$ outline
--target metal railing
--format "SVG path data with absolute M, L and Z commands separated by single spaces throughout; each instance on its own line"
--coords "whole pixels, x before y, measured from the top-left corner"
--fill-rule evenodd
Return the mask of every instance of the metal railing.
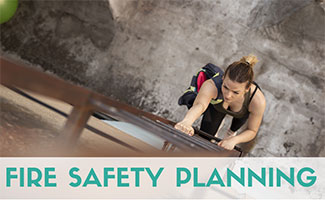
M 110 136 L 95 128 L 87 125 L 88 118 L 95 113 L 103 113 L 108 116 L 121 121 L 126 121 L 154 134 L 166 141 L 165 146 L 170 143 L 172 145 L 171 149 L 177 148 L 184 152 L 202 151 L 220 153 L 227 156 L 241 156 L 241 150 L 237 147 L 233 151 L 228 151 L 200 137 L 199 135 L 204 136 L 219 141 L 221 140 L 197 129 L 195 129 L 196 136 L 191 137 L 173 128 L 175 123 L 171 121 L 120 102 L 114 100 L 85 88 L 72 84 L 61 79 L 50 75 L 43 72 L 4 57 L 0 57 L 0 83 L 5 86 L 26 97 L 54 111 L 63 116 L 68 118 L 59 137 L 64 140 L 70 146 L 76 143 L 84 128 L 96 133 L 112 141 L 136 151 L 141 151 L 115 137 Z M 17 88 L 30 91 L 65 102 L 73 106 L 71 113 L 67 114 L 29 95 Z

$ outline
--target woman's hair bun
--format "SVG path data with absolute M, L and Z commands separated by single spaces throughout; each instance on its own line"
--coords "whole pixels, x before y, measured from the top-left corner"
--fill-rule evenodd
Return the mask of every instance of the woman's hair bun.
M 245 56 L 240 59 L 240 61 L 248 63 L 250 66 L 250 67 L 254 67 L 254 66 L 258 61 L 257 57 L 255 55 L 251 54 L 247 55 L 249 56 Z

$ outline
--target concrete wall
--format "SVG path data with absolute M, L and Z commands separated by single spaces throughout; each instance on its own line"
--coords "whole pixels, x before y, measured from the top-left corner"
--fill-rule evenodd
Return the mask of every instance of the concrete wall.
M 3 54 L 16 57 L 66 79 L 140 108 L 176 121 L 181 120 L 186 112 L 186 108 L 177 106 L 177 99 L 188 86 L 192 75 L 202 66 L 210 62 L 225 68 L 231 63 L 250 53 L 257 55 L 260 61 L 255 68 L 256 80 L 262 88 L 267 100 L 267 107 L 262 125 L 250 156 L 325 156 L 325 98 L 325 87 L 324 43 L 325 37 L 324 2 L 311 0 L 240 0 L 221 0 L 211 1 L 207 0 L 155 1 L 151 0 L 127 1 L 111 0 L 107 1 L 21 1 L 16 14 L 9 22 L 1 25 L 1 49 Z M 224 129 L 230 124 L 228 117 Z M 243 148 L 251 148 L 249 144 Z

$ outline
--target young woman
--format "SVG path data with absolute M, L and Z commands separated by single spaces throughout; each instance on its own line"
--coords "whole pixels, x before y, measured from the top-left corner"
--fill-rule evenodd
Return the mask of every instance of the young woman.
M 183 120 L 177 123 L 174 127 L 177 129 L 192 136 L 194 132 L 192 125 L 196 119 L 200 117 L 203 112 L 203 116 L 200 129 L 205 132 L 212 135 L 216 134 L 222 121 L 226 114 L 233 116 L 232 124 L 225 138 L 217 144 L 225 149 L 232 150 L 236 144 L 250 141 L 256 136 L 262 120 L 266 104 L 264 96 L 259 87 L 254 81 L 254 76 L 253 67 L 258 61 L 255 55 L 249 55 L 229 65 L 224 74 L 222 70 L 210 79 L 206 80 L 200 88 L 192 107 L 189 110 Z M 248 120 L 248 124 L 247 129 L 237 136 L 236 131 Z

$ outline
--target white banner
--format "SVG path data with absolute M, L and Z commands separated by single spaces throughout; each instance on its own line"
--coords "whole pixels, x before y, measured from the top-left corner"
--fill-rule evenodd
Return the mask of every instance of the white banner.
M 183 158 L 168 157 L 158 158 L 149 157 L 137 158 L 132 157 L 114 158 L 53 158 L 0 158 L 0 199 L 205 199 L 238 199 L 242 198 L 259 199 L 289 198 L 294 199 L 325 199 L 325 158 L 205 158 L 189 157 Z

